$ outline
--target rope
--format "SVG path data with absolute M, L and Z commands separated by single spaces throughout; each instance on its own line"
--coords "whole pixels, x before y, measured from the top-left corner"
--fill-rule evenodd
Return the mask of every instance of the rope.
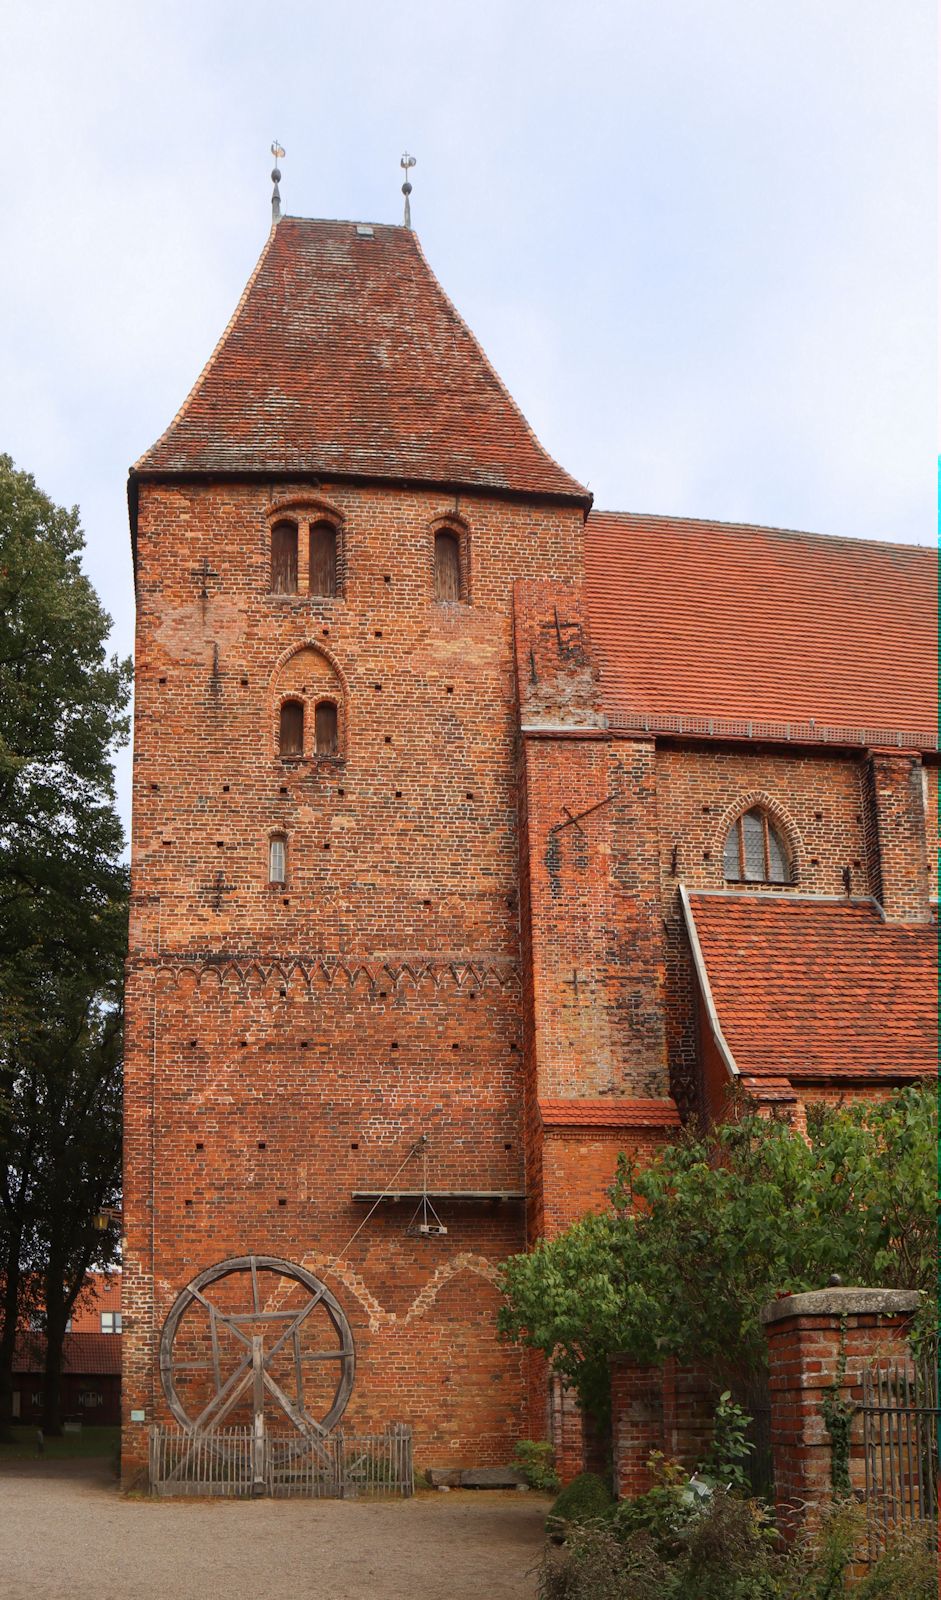
M 427 1148 L 428 1136 L 423 1132 L 412 1146 L 381 1194 L 376 1199 L 341 1251 L 335 1254 L 330 1263 L 320 1275 L 322 1283 L 335 1268 L 340 1259 L 345 1257 L 351 1246 L 378 1207 L 394 1187 L 397 1178 L 407 1164 L 421 1148 L 424 1152 L 423 1175 L 423 1184 L 426 1188 L 425 1180 L 427 1164 Z

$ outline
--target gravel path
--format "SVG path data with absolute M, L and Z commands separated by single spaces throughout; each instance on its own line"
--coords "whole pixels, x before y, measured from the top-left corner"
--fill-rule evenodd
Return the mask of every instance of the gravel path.
M 4 1600 L 251 1600 L 532 1600 L 547 1500 L 532 1494 L 463 1491 L 421 1495 L 410 1501 L 365 1503 L 325 1501 L 161 1501 L 121 1497 L 103 1463 L 75 1462 L 5 1465 L 0 1477 L 0 1597 Z

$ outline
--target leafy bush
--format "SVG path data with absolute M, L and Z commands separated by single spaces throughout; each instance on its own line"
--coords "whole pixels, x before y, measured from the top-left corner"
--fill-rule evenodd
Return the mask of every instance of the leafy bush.
M 559 1488 L 560 1481 L 554 1467 L 552 1445 L 546 1441 L 521 1440 L 517 1442 L 513 1465 L 523 1471 L 530 1488 L 547 1493 L 555 1493 Z
M 632 1516 L 619 1515 L 605 1524 L 571 1527 L 564 1553 L 548 1552 L 542 1565 L 539 1587 L 540 1600 L 777 1600 L 785 1594 L 778 1584 L 779 1559 L 767 1515 L 761 1504 L 720 1491 L 708 1494 L 700 1505 L 688 1503 L 682 1486 L 662 1484 L 631 1505 Z
M 584 1409 L 602 1420 L 609 1405 L 608 1355 L 621 1350 L 645 1365 L 668 1357 L 711 1363 L 718 1375 L 758 1369 L 766 1358 L 758 1311 L 775 1294 L 819 1287 L 835 1271 L 850 1283 L 920 1289 L 933 1298 L 937 1256 L 933 1186 L 937 1115 L 933 1085 L 904 1088 L 882 1103 L 818 1108 L 810 1119 L 807 1139 L 784 1122 L 748 1113 L 701 1136 L 689 1130 L 645 1166 L 622 1157 L 609 1211 L 585 1217 L 562 1234 L 504 1263 L 500 1335 L 541 1350 L 577 1392 Z
M 546 1527 L 549 1532 L 564 1534 L 569 1526 L 587 1525 L 599 1519 L 611 1517 L 614 1506 L 614 1499 L 608 1486 L 602 1478 L 595 1473 L 583 1472 L 563 1488 L 555 1500 L 547 1518 Z
M 864 1578 L 853 1584 L 850 1573 L 865 1533 L 861 1509 L 853 1503 L 838 1505 L 819 1527 L 794 1546 L 786 1546 L 773 1529 L 768 1508 L 762 1502 L 719 1488 L 699 1493 L 674 1464 L 661 1462 L 655 1468 L 658 1480 L 649 1494 L 619 1506 L 613 1516 L 568 1523 L 565 1549 L 547 1549 L 539 1575 L 538 1600 L 936 1600 L 937 1580 L 929 1529 L 898 1536 Z
M 868 1575 L 853 1592 L 853 1600 L 921 1600 L 936 1600 L 938 1576 L 932 1525 L 928 1523 L 922 1530 L 908 1532 L 899 1536 L 876 1564 Z
M 752 1420 L 741 1406 L 732 1401 L 730 1391 L 724 1390 L 715 1408 L 712 1448 L 699 1471 L 725 1487 L 745 1492 L 748 1488 L 747 1461 L 755 1446 L 745 1436 Z

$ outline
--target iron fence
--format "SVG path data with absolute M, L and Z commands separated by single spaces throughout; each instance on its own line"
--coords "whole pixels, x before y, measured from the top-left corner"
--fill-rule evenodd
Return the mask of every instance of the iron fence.
M 861 1405 L 865 1467 L 865 1491 L 871 1541 L 878 1543 L 899 1526 L 931 1522 L 937 1518 L 939 1409 L 937 1357 L 932 1354 L 918 1361 L 876 1366 L 863 1374 Z

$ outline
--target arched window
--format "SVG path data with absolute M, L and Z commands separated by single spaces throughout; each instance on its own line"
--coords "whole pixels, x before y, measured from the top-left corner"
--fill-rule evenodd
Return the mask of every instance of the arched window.
M 336 704 L 330 701 L 322 701 L 317 704 L 315 711 L 315 749 L 317 755 L 336 756 L 338 749 L 338 717 Z
M 285 700 L 280 709 L 279 750 L 281 757 L 297 757 L 303 755 L 304 743 L 304 704 L 298 700 Z
M 286 881 L 287 849 L 287 839 L 284 834 L 273 835 L 269 840 L 269 860 L 268 875 L 270 884 L 283 885 Z
M 461 597 L 461 577 L 460 544 L 458 537 L 452 532 L 441 530 L 436 533 L 434 552 L 435 598 L 440 601 L 459 601 Z
M 271 537 L 271 593 L 297 593 L 298 569 L 298 535 L 296 525 L 288 522 L 279 522 L 273 527 Z
M 763 809 L 754 808 L 745 812 L 735 821 L 726 839 L 723 857 L 724 877 L 730 881 L 784 884 L 791 881 L 787 855 L 782 839 Z
M 329 522 L 322 521 L 311 525 L 309 540 L 309 594 L 328 597 L 337 595 L 337 533 L 335 527 Z

